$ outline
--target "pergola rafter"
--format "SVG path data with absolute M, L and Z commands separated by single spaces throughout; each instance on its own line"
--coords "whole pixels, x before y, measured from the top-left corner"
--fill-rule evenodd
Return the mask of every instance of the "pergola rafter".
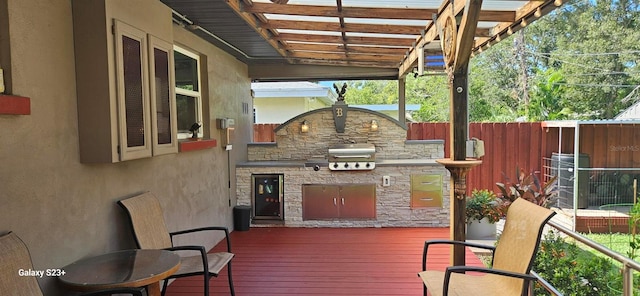
M 387 57 L 371 60 L 370 66 L 382 68 L 398 68 L 398 77 L 402 77 L 416 70 L 420 54 L 424 54 L 423 47 L 429 47 L 428 54 L 436 56 L 441 53 L 433 51 L 440 43 L 441 21 L 452 15 L 460 20 L 467 6 L 468 1 L 457 0 L 427 1 L 409 1 L 403 5 L 377 7 L 365 1 L 356 2 L 336 0 L 331 6 L 324 1 L 303 0 L 279 1 L 259 0 L 227 0 L 228 5 L 249 24 L 289 63 L 300 63 L 300 57 L 307 59 L 317 59 L 316 64 L 339 65 L 354 65 L 363 60 L 363 55 L 374 57 L 379 54 L 396 56 L 395 60 Z M 465 35 L 469 40 L 458 43 L 463 51 L 469 51 L 473 54 L 478 54 L 491 45 L 503 39 L 562 4 L 562 0 L 518 0 L 508 1 L 486 0 L 479 10 L 475 19 L 476 28 L 471 35 Z M 308 51 L 318 51 L 323 53 L 316 55 L 308 53 Z M 388 47 L 394 47 L 393 54 L 388 53 Z M 403 50 L 403 56 L 398 56 L 399 48 Z M 360 7 L 353 3 L 361 3 Z

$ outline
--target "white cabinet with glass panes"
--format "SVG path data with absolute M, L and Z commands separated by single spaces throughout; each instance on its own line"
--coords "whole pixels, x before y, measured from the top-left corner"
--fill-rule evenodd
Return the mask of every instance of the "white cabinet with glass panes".
M 173 41 L 172 13 L 170 8 L 158 1 L 145 0 L 118 1 L 114 0 L 72 0 L 78 108 L 78 123 L 80 146 L 80 161 L 84 163 L 110 163 L 177 152 L 177 122 L 174 86 Z

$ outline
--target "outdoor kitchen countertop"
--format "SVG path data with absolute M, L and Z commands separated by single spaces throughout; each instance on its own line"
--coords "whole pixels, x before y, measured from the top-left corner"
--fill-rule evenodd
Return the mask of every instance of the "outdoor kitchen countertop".
M 246 162 L 237 163 L 235 167 L 304 167 L 306 162 L 304 161 L 248 161 Z
M 304 160 L 296 161 L 285 160 L 281 161 L 249 161 L 236 164 L 237 167 L 311 167 L 318 164 L 320 167 L 324 167 L 328 166 L 328 160 L 316 160 L 302 161 Z M 436 159 L 377 159 L 375 162 L 377 166 L 443 166 L 435 161 Z
M 437 163 L 435 159 L 377 159 L 376 162 L 376 166 L 417 166 L 434 165 L 441 166 L 441 164 Z

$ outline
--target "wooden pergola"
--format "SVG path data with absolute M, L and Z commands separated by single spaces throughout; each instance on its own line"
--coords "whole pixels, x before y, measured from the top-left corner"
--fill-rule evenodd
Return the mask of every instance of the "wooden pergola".
M 397 79 L 399 83 L 400 108 L 404 110 L 404 78 L 410 74 L 435 73 L 448 76 L 450 94 L 451 158 L 439 161 L 451 171 L 451 239 L 465 240 L 465 220 L 466 172 L 482 161 L 466 159 L 466 142 L 468 138 L 468 68 L 470 59 L 563 4 L 562 0 L 409 0 L 402 1 L 332 0 L 227 0 L 222 4 L 206 0 L 161 0 L 174 10 L 174 20 L 227 51 L 248 64 L 250 77 L 257 81 L 300 80 L 389 79 Z M 453 264 L 464 264 L 464 248 L 454 248 Z

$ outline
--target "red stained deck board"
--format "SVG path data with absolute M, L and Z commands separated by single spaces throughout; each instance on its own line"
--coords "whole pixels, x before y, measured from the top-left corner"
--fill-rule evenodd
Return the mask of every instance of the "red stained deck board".
M 232 262 L 234 284 L 237 296 L 336 295 L 354 296 L 363 295 L 422 295 L 422 283 L 417 274 L 421 268 L 421 258 L 424 241 L 431 239 L 447 239 L 449 235 L 449 228 L 280 228 L 252 228 L 248 231 L 242 232 L 235 231 L 231 233 L 232 249 L 236 256 Z M 191 277 L 175 280 L 168 288 L 166 296 L 185 296 L 202 295 L 202 277 Z M 436 247 L 429 251 L 430 268 L 443 269 L 449 265 L 449 247 Z M 230 295 L 225 268 L 218 277 L 211 280 L 211 295 Z M 466 257 L 468 265 L 482 266 L 481 262 L 471 251 L 467 250 Z M 224 249 L 223 241 L 215 247 L 213 251 Z

